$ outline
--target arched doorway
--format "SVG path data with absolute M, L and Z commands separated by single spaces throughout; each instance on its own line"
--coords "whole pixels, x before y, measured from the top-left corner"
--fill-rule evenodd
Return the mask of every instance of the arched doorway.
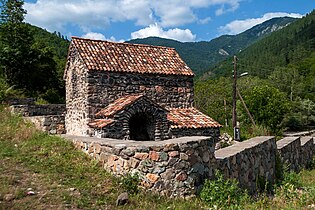
M 155 124 L 153 115 L 149 113 L 141 112 L 137 112 L 129 119 L 129 123 L 130 137 L 131 140 L 146 141 L 154 140 L 155 136 Z

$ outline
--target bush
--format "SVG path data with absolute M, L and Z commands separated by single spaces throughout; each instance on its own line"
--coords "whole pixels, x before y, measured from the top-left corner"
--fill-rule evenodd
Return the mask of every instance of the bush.
M 217 208 L 225 208 L 229 207 L 233 208 L 238 206 L 243 201 L 244 201 L 249 198 L 246 192 L 243 192 L 238 186 L 238 184 L 236 180 L 228 179 L 224 179 L 223 175 L 218 171 L 216 171 L 214 180 L 205 180 L 205 182 L 201 191 L 200 196 L 201 200 L 202 200 L 207 203 L 210 207 Z

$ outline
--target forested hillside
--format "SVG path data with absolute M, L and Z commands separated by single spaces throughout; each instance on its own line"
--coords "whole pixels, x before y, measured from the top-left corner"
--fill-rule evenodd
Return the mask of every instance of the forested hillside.
M 210 67 L 244 49 L 257 41 L 282 28 L 295 21 L 297 19 L 286 17 L 280 18 L 274 18 L 256 26 L 244 32 L 237 35 L 224 35 L 214 39 L 210 41 L 192 42 L 186 42 L 184 43 L 173 40 L 160 38 L 156 37 L 152 37 L 141 39 L 136 39 L 128 41 L 130 43 L 146 44 L 160 46 L 165 46 L 175 48 L 180 55 L 190 68 L 198 75 L 199 75 Z
M 315 126 L 315 10 L 305 17 L 294 22 L 288 26 L 255 43 L 241 52 L 237 54 L 237 65 L 238 75 L 244 72 L 248 72 L 248 76 L 238 79 L 238 88 L 249 110 L 260 127 L 259 132 L 265 134 L 269 130 L 273 133 L 277 133 L 284 129 L 297 130 L 310 128 Z M 196 105 L 203 111 L 223 123 L 231 119 L 232 99 L 232 80 L 233 60 L 231 56 L 230 58 L 218 64 L 215 68 L 211 68 L 210 72 L 204 74 L 201 80 L 196 83 L 195 91 L 196 99 Z M 241 101 L 238 101 L 238 118 L 243 126 L 250 126 L 249 118 Z
M 24 16 L 26 12 L 23 8 L 24 1 L 3 1 L 1 8 L 0 29 L 0 100 L 2 100 L 4 94 L 9 95 L 11 94 L 24 97 L 34 97 L 39 99 L 43 102 L 60 103 L 64 101 L 64 83 L 62 79 L 66 58 L 69 41 L 60 35 L 50 33 L 37 27 L 24 23 Z
M 315 49 L 315 10 L 303 18 L 298 20 L 286 27 L 257 42 L 241 52 L 237 54 L 238 57 L 242 66 L 253 75 L 256 75 L 260 77 L 266 77 L 275 70 L 276 67 L 281 66 L 285 66 L 289 64 L 299 64 L 301 61 L 311 57 Z M 216 67 L 209 69 L 213 76 L 213 73 L 218 76 L 225 75 L 230 72 L 230 60 L 226 60 L 225 62 L 219 63 Z

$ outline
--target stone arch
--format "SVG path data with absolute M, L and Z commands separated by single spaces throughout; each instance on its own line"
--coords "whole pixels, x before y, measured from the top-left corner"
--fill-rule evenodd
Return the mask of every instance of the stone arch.
M 168 131 L 167 116 L 167 111 L 156 104 L 155 104 L 143 97 L 131 105 L 125 108 L 124 111 L 119 114 L 122 118 L 121 117 L 122 127 L 122 132 L 124 136 L 123 139 L 138 140 L 142 141 L 149 140 L 155 141 L 160 140 L 167 138 L 165 135 Z M 135 136 L 135 132 L 141 133 Z M 145 140 L 144 136 L 148 137 Z

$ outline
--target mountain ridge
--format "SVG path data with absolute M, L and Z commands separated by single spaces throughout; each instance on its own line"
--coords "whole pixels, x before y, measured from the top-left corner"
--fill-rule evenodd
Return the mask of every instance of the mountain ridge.
M 278 18 L 274 18 L 257 25 L 239 34 L 235 35 L 223 35 L 219 37 L 213 39 L 209 41 L 189 42 L 181 42 L 174 40 L 156 37 L 151 37 L 140 39 L 135 39 L 127 41 L 127 43 L 146 44 L 158 46 L 163 46 L 175 48 L 176 50 L 191 69 L 198 75 L 200 75 L 207 70 L 212 66 L 234 54 L 238 53 L 257 41 L 269 35 L 273 32 L 279 30 L 288 25 L 296 20 L 296 18 L 286 17 L 282 17 Z

